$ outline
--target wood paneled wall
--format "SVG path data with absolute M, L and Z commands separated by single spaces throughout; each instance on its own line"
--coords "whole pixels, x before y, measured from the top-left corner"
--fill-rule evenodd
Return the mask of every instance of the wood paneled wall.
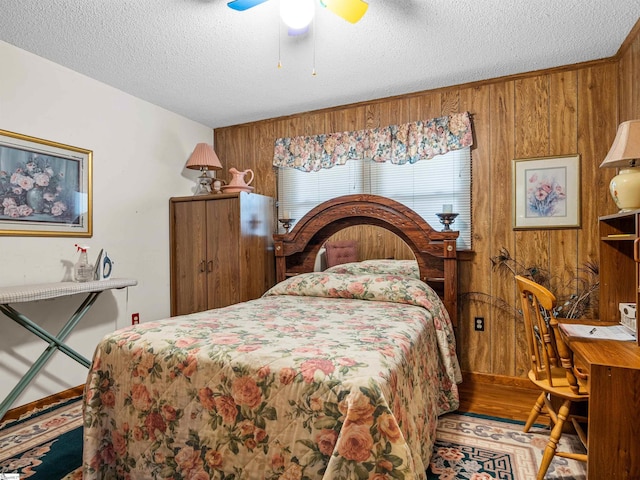
M 401 260 L 415 259 L 413 252 L 405 242 L 393 233 L 381 227 L 358 225 L 346 228 L 336 233 L 330 237 L 330 241 L 349 239 L 358 241 L 358 260 L 377 259 L 394 259 Z
M 621 47 L 617 55 L 619 59 L 619 122 L 640 118 L 640 19 Z
M 490 258 L 505 246 L 519 263 L 547 268 L 552 274 L 552 287 L 559 295 L 576 290 L 575 276 L 586 262 L 598 262 L 597 217 L 616 211 L 608 190 L 608 183 L 615 172 L 598 168 L 613 141 L 619 121 L 640 117 L 640 37 L 637 23 L 617 55 L 610 59 L 428 91 L 223 128 L 215 129 L 215 149 L 226 168 L 253 169 L 256 175 L 253 185 L 260 194 L 276 196 L 276 178 L 271 165 L 274 139 L 283 137 L 372 128 L 435 117 L 455 112 L 469 111 L 472 115 L 475 140 L 473 150 L 473 259 L 460 263 L 460 292 L 482 292 L 515 305 L 516 289 L 512 276 L 493 270 Z M 513 231 L 512 226 L 512 159 L 517 158 L 577 154 L 581 155 L 581 229 Z M 510 314 L 485 302 L 467 300 L 461 302 L 457 335 L 462 368 L 466 371 L 520 377 L 525 376 L 526 367 L 524 330 L 521 323 Z M 485 332 L 474 332 L 473 319 L 478 316 L 485 317 Z M 381 238 L 377 233 L 368 237 L 377 241 Z

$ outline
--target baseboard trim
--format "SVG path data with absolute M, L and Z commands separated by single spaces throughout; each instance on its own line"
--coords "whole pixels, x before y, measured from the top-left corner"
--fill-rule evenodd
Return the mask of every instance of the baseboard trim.
M 1 420 L 3 421 L 20 419 L 25 414 L 34 410 L 46 407 L 61 401 L 82 395 L 84 390 L 84 384 L 83 384 L 32 402 L 9 410 Z
M 527 378 L 507 376 L 483 373 L 469 372 L 462 372 L 463 382 L 468 382 L 471 384 L 483 384 L 488 385 L 511 386 L 525 389 L 529 389 L 533 391 L 540 392 L 531 381 Z

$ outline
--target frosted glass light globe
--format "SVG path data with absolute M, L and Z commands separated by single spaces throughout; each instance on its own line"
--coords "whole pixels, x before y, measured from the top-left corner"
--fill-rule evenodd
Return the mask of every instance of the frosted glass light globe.
M 308 26 L 312 21 L 314 14 L 314 4 L 315 0 L 280 0 L 280 14 L 281 18 L 286 25 L 292 29 L 302 29 Z

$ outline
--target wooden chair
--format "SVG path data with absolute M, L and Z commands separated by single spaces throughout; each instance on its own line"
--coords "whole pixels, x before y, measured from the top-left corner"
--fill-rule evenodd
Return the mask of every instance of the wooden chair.
M 339 240 L 337 241 L 329 241 L 325 243 L 326 254 L 326 266 L 331 267 L 336 265 L 358 261 L 358 257 L 357 240 Z
M 585 422 L 587 418 L 572 414 L 572 403 L 587 402 L 589 398 L 588 394 L 579 384 L 574 373 L 572 352 L 564 342 L 558 331 L 558 323 L 552 312 L 556 304 L 556 298 L 548 289 L 522 276 L 515 276 L 520 295 L 528 345 L 530 362 L 529 379 L 542 391 L 531 411 L 523 430 L 527 433 L 545 407 L 553 425 L 536 479 L 543 480 L 554 455 L 587 462 L 587 455 L 557 451 L 557 446 L 566 422 L 571 421 L 582 443 L 586 446 L 586 436 L 579 422 Z M 557 410 L 552 401 L 553 396 L 563 403 Z

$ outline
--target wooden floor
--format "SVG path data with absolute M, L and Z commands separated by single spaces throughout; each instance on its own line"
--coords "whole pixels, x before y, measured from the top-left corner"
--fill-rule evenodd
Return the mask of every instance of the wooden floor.
M 460 399 L 459 411 L 486 415 L 520 421 L 526 421 L 530 411 L 540 393 L 528 379 L 523 379 L 491 375 L 468 373 L 464 372 L 463 377 L 463 382 L 459 385 Z M 542 415 L 536 423 L 547 423 Z

